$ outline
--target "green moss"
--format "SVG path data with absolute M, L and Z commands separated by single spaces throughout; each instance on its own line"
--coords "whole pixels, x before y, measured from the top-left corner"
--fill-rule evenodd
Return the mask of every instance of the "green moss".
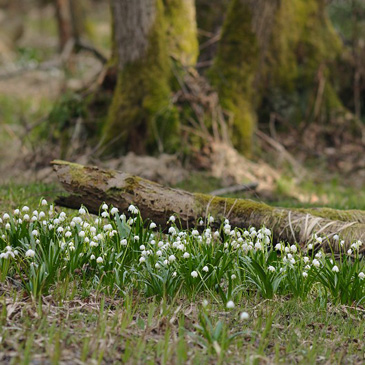
M 253 89 L 253 83 L 258 62 L 259 52 L 257 39 L 252 29 L 252 15 L 249 6 L 238 0 L 233 0 L 228 11 L 226 19 L 223 27 L 221 39 L 214 64 L 208 74 L 209 79 L 218 92 L 221 104 L 228 112 L 231 112 L 233 119 L 233 124 L 232 139 L 235 147 L 244 154 L 249 155 L 252 149 L 252 137 L 256 123 L 255 112 L 255 103 Z
M 171 104 L 170 97 L 171 92 L 170 88 L 171 66 L 167 47 L 166 28 L 161 1 L 158 1 L 157 14 L 154 25 L 150 31 L 149 42 L 149 47 L 145 56 L 141 59 L 128 64 L 119 72 L 117 84 L 103 132 L 103 145 L 108 147 L 106 152 L 122 152 L 129 150 L 139 153 L 151 152 L 157 148 L 169 151 L 174 150 L 178 143 L 178 117 L 176 109 Z
M 169 53 L 184 66 L 192 66 L 196 63 L 199 52 L 199 48 L 197 36 L 197 30 L 195 16 L 195 8 L 193 0 L 164 0 L 166 21 L 167 25 L 167 35 L 169 46 Z

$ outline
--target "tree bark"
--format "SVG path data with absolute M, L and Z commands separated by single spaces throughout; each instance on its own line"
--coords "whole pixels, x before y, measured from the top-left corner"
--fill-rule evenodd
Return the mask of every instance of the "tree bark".
M 320 209 L 291 209 L 271 207 L 265 204 L 243 199 L 222 198 L 203 194 L 192 193 L 181 190 L 164 187 L 159 184 L 128 174 L 111 170 L 104 170 L 97 167 L 91 167 L 57 160 L 52 163 L 59 180 L 66 190 L 74 195 L 63 197 L 59 197 L 56 203 L 62 206 L 77 209 L 82 204 L 86 206 L 91 213 L 98 213 L 101 204 L 105 202 L 118 208 L 122 211 L 127 212 L 129 205 L 134 203 L 140 210 L 143 218 L 149 218 L 165 228 L 169 217 L 175 213 L 179 216 L 183 227 L 193 227 L 200 218 L 204 219 L 211 215 L 215 217 L 217 226 L 222 218 L 228 218 L 233 227 L 246 228 L 250 226 L 260 227 L 264 225 L 272 230 L 275 241 L 283 240 L 290 243 L 296 242 L 303 246 L 310 241 L 314 232 L 326 238 L 323 243 L 324 250 L 338 252 L 339 248 L 333 238 L 334 234 L 339 234 L 345 241 L 347 248 L 356 238 L 365 241 L 365 212 L 356 210 L 340 211 L 326 208 Z
M 184 66 L 189 65 L 194 65 L 197 57 L 198 49 L 196 30 L 194 1 L 190 0 L 111 0 L 113 32 L 113 62 L 117 68 L 117 83 L 102 134 L 103 145 L 106 153 L 116 153 L 131 151 L 141 154 L 158 150 L 160 152 L 174 150 L 179 142 L 179 122 L 178 113 L 172 102 L 172 65 L 170 53 Z

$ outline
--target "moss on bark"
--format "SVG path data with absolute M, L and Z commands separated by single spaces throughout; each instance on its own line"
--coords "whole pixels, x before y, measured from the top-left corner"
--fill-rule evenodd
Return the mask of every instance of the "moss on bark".
M 109 153 L 114 151 L 121 152 L 129 150 L 139 153 L 152 152 L 158 145 L 160 149 L 171 151 L 178 142 L 177 132 L 178 128 L 178 115 L 170 100 L 171 95 L 170 84 L 171 71 L 166 32 L 166 22 L 164 18 L 162 2 L 158 0 L 156 17 L 149 34 L 149 44 L 146 54 L 143 58 L 127 64 L 118 73 L 117 84 L 103 132 L 103 142 Z
M 232 141 L 235 147 L 241 152 L 247 155 L 251 154 L 252 146 L 252 137 L 256 122 L 253 86 L 259 54 L 257 38 L 252 29 L 252 15 L 250 7 L 241 0 L 233 0 L 230 5 L 224 25 L 222 30 L 222 34 L 217 54 L 212 67 L 208 73 L 208 77 L 215 88 L 217 89 L 222 107 L 232 113 L 233 121 Z

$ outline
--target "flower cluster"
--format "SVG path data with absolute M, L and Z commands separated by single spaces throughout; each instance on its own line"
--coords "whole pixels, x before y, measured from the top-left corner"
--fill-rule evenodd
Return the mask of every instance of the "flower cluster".
M 365 298 L 365 270 L 364 263 L 359 254 L 363 242 L 356 239 L 338 260 L 333 255 L 327 256 L 321 249 L 321 245 L 326 238 L 314 235 L 312 241 L 305 247 L 274 242 L 271 230 L 265 227 L 241 229 L 233 227 L 228 219 L 224 219 L 217 230 L 217 217 L 210 216 L 197 220 L 197 226 L 187 230 L 181 229 L 178 217 L 172 214 L 166 221 L 167 228 L 163 231 L 154 221 L 143 220 L 137 207 L 131 204 L 125 213 L 121 213 L 118 208 L 102 204 L 98 217 L 90 214 L 84 206 L 76 213 L 56 212 L 54 206 L 43 199 L 36 210 L 32 210 L 27 206 L 2 214 L 0 220 L 0 280 L 20 280 L 24 288 L 34 295 L 46 293 L 60 280 L 77 278 L 77 272 L 82 272 L 83 282 L 94 288 L 106 288 L 123 294 L 129 287 L 138 288 L 147 295 L 174 296 L 179 289 L 191 296 L 198 292 L 218 293 L 227 308 L 234 308 L 234 297 L 250 289 L 255 289 L 264 297 L 270 298 L 278 294 L 298 296 L 304 298 L 310 293 L 329 292 L 333 300 L 345 303 L 359 302 Z M 344 242 L 337 235 L 332 238 L 344 250 Z M 316 290 L 324 286 L 328 291 Z

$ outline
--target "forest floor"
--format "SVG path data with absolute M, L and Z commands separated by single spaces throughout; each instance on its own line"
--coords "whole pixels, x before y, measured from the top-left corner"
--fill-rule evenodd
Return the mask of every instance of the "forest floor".
M 180 294 L 161 300 L 143 297 L 137 292 L 132 292 L 121 299 L 85 289 L 80 281 L 56 283 L 50 296 L 43 296 L 35 300 L 20 289 L 0 283 L 0 362 L 14 364 L 74 364 L 125 363 L 178 364 L 243 363 L 252 364 L 279 363 L 364 364 L 365 310 L 361 307 L 332 304 L 313 295 L 304 301 L 288 296 L 264 300 L 257 292 L 250 292 L 229 312 L 214 302 L 203 308 L 205 296 L 199 295 L 193 300 Z M 34 210 L 42 197 L 51 202 L 63 190 L 55 182 L 43 156 L 52 152 L 46 149 L 35 160 L 40 134 L 39 130 L 58 96 L 65 91 L 82 87 L 99 72 L 101 65 L 90 56 L 82 55 L 76 58 L 76 71 L 71 78 L 60 68 L 22 73 L 10 79 L 0 77 L 0 214 L 25 205 Z M 339 209 L 365 209 L 364 175 L 360 165 L 359 173 L 345 176 L 337 171 L 324 170 L 325 161 L 315 157 L 304 166 L 310 174 L 303 179 L 291 174 L 293 167 L 284 159 L 282 173 L 268 192 L 255 192 L 233 195 L 255 199 L 279 206 L 327 206 Z M 31 30 L 15 52 L 15 59 L 20 65 L 34 61 L 42 62 L 53 56 L 57 45 L 55 24 L 50 20 L 53 15 L 47 9 L 41 15 L 37 10 L 29 14 L 26 20 Z M 225 185 L 220 179 L 201 171 L 182 171 L 179 176 L 171 176 L 170 185 L 192 191 L 209 192 Z M 108 49 L 108 28 L 96 17 L 94 34 L 98 35 L 97 45 L 104 50 Z M 241 320 L 239 314 L 244 311 L 249 313 L 249 319 Z M 39 43 L 39 34 L 50 34 Z

